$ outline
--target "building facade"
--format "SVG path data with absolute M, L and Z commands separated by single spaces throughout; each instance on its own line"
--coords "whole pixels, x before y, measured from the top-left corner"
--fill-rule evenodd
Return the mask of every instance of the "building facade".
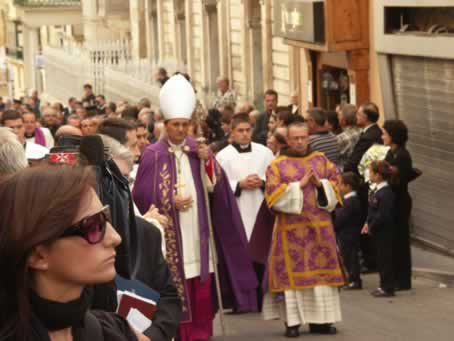
M 131 100 L 146 96 L 156 99 L 158 89 L 152 81 L 153 70 L 160 66 L 167 67 L 170 72 L 178 70 L 190 73 L 200 98 L 208 107 L 216 95 L 215 81 L 218 76 L 228 76 L 238 96 L 238 103 L 249 102 L 261 108 L 264 90 L 272 88 L 278 92 L 281 105 L 289 105 L 291 94 L 299 94 L 301 108 L 319 105 L 331 108 L 342 102 L 359 102 L 371 99 L 381 104 L 376 70 L 372 67 L 374 54 L 369 34 L 373 16 L 367 1 L 349 0 L 336 1 L 337 9 L 360 13 L 360 25 L 353 25 L 357 18 L 346 18 L 347 24 L 333 21 L 334 0 L 317 1 L 326 5 L 320 14 L 332 30 L 333 26 L 348 27 L 340 31 L 340 35 L 348 33 L 354 38 L 360 34 L 363 45 L 355 50 L 324 49 L 307 43 L 296 35 L 287 38 L 287 33 L 304 29 L 298 21 L 308 16 L 305 8 L 298 4 L 308 1 L 248 0 L 76 0 L 10 0 L 14 11 L 10 11 L 9 22 L 19 23 L 20 27 L 35 27 L 24 14 L 60 9 L 59 17 L 63 19 L 63 11 L 69 12 L 69 4 L 74 15 L 67 25 L 50 21 L 39 27 L 39 39 L 33 34 L 31 42 L 24 40 L 23 44 L 38 43 L 38 47 L 22 47 L 28 54 L 22 58 L 25 70 L 38 50 L 42 51 L 45 77 L 41 82 L 22 71 L 24 80 L 21 89 L 43 87 L 51 98 L 66 100 L 69 94 L 78 94 L 82 83 L 87 81 L 98 84 L 97 90 L 114 100 L 124 97 Z M 288 30 L 281 30 L 283 21 Z M 10 59 L 11 64 L 22 61 Z

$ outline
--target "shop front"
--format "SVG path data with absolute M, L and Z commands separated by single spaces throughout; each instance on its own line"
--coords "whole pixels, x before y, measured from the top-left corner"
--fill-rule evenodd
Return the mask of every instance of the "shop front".
M 285 43 L 290 46 L 293 55 L 291 69 L 296 76 L 294 85 L 300 95 L 300 104 L 303 109 L 315 106 L 320 106 L 333 111 L 339 104 L 346 103 L 359 104 L 369 100 L 369 11 L 368 0 L 275 0 L 274 7 L 274 14 L 275 34 L 283 38 Z

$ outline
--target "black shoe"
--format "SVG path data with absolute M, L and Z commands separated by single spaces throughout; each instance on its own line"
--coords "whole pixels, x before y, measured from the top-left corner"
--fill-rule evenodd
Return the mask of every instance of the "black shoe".
M 327 334 L 332 335 L 337 334 L 337 328 L 335 327 L 331 324 L 309 324 L 310 332 L 310 333 L 315 334 Z
M 300 326 L 301 325 L 296 325 L 298 326 L 294 326 L 290 327 L 286 326 L 286 330 L 285 335 L 287 338 L 295 338 L 300 336 L 299 330 Z
M 382 298 L 393 297 L 395 296 L 394 292 L 390 291 L 386 291 L 380 288 L 379 288 L 370 293 L 372 294 L 371 295 L 377 298 Z
M 362 283 L 360 282 L 352 282 L 342 287 L 343 290 L 361 290 L 362 288 Z
M 395 291 L 408 291 L 412 289 L 411 286 L 396 286 L 395 289 Z

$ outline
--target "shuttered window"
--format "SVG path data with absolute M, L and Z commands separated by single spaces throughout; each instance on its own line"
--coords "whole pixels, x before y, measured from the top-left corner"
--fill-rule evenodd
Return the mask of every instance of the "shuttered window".
M 409 185 L 413 200 L 412 224 L 415 235 L 454 252 L 454 61 L 419 57 L 392 56 L 392 73 L 397 112 L 398 117 L 407 123 L 410 135 L 408 148 L 412 155 L 415 167 L 420 168 L 424 173 L 422 177 Z

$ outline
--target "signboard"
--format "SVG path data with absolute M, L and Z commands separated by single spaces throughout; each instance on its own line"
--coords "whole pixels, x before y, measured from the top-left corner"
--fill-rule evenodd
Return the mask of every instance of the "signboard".
M 325 0 L 274 0 L 274 13 L 275 31 L 276 35 L 284 38 L 306 42 L 323 44 L 325 41 Z

